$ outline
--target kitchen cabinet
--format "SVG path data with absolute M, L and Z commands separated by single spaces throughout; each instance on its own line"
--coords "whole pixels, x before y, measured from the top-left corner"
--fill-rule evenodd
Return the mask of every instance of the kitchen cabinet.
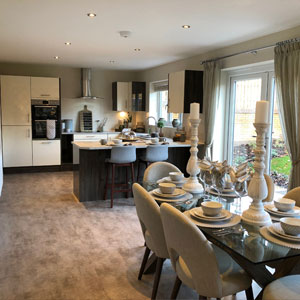
M 175 72 L 169 74 L 168 91 L 168 99 L 169 97 L 168 106 L 168 113 L 190 113 L 190 104 L 194 102 L 200 103 L 200 111 L 202 114 L 203 104 L 203 71 L 185 70 L 183 71 Z
M 20 76 L 1 76 L 1 95 L 2 117 L 2 125 L 31 125 L 31 109 L 30 86 L 30 77 Z
M 37 166 L 56 165 L 60 165 L 61 163 L 61 157 L 60 140 L 33 140 L 32 143 L 32 154 L 33 166 Z
M 3 151 L 3 167 L 15 167 L 32 166 L 32 143 L 31 130 L 31 126 L 2 126 Z
M 146 111 L 146 82 L 112 82 L 112 87 L 113 111 Z
M 59 78 L 38 77 L 31 77 L 31 99 L 55 100 L 60 100 L 60 94 L 59 90 L 60 90 Z

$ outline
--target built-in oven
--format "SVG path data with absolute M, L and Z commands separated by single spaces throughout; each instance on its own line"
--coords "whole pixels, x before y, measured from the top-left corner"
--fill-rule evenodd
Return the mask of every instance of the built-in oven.
M 55 100 L 32 100 L 31 104 L 32 112 L 32 135 L 33 139 L 42 138 L 46 138 L 47 130 L 47 120 L 55 120 L 56 126 L 56 138 L 60 138 L 60 108 L 59 101 Z

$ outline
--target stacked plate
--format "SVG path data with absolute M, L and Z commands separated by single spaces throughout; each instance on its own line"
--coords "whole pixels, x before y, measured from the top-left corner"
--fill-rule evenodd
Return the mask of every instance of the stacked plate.
M 265 210 L 269 213 L 270 213 L 271 217 L 274 221 L 278 221 L 281 219 L 279 218 L 288 217 L 300 217 L 300 207 L 295 206 L 294 209 L 286 212 L 280 211 L 273 205 L 275 204 L 266 204 L 264 207 Z
M 183 177 L 183 179 L 179 181 L 173 181 L 170 177 L 170 176 L 166 177 L 165 177 L 157 181 L 157 183 L 164 182 L 173 183 L 177 186 L 175 187 L 182 187 L 187 180 L 188 179 Z
M 220 196 L 225 197 L 234 198 L 238 198 L 238 196 L 236 192 L 235 193 L 234 189 L 228 189 L 227 188 L 223 189 L 220 193 Z M 217 190 L 213 187 L 211 187 L 208 189 L 208 193 L 212 194 L 213 195 L 217 196 L 219 195 Z
M 161 202 L 175 203 L 178 202 L 185 202 L 193 198 L 193 195 L 181 189 L 176 188 L 172 194 L 166 194 L 162 193 L 160 189 L 158 188 L 150 192 L 151 195 L 156 201 Z
M 184 212 L 185 215 L 191 219 L 196 225 L 200 227 L 213 228 L 222 228 L 231 227 L 237 225 L 241 220 L 240 216 L 233 214 L 230 212 L 224 209 L 222 209 L 221 213 L 216 216 L 211 216 L 205 215 L 201 207 L 197 207 L 190 210 Z
M 290 242 L 293 242 L 300 243 L 300 235 L 295 236 L 287 234 L 284 232 L 280 224 L 281 223 L 275 223 L 267 227 L 267 230 L 274 236 L 277 238 Z

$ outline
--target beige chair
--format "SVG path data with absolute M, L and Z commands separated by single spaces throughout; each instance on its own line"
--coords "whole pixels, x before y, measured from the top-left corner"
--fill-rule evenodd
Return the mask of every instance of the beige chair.
M 265 202 L 269 202 L 273 201 L 274 196 L 274 192 L 275 188 L 274 187 L 274 183 L 272 179 L 269 175 L 265 174 L 264 173 L 264 177 L 266 181 L 268 190 L 268 194 L 266 198 L 262 201 Z
M 172 264 L 177 276 L 171 298 L 175 300 L 182 282 L 191 288 L 196 290 L 200 297 L 213 297 L 218 299 L 245 290 L 248 300 L 253 298 L 252 288 L 251 286 L 252 280 L 233 260 L 229 255 L 217 247 L 213 247 L 203 234 L 199 228 L 194 224 L 183 214 L 169 204 L 163 203 L 160 208 L 162 221 L 168 249 Z
M 295 300 L 300 299 L 300 275 L 289 275 L 291 276 L 286 276 L 278 279 L 272 282 L 264 289 L 263 296 L 262 300 Z
M 170 171 L 171 172 L 181 172 L 179 168 L 172 164 L 168 162 L 155 162 L 148 166 L 144 173 L 143 182 L 143 186 L 146 187 L 147 185 L 156 184 L 157 180 L 161 179 L 161 178 L 169 176 Z
M 296 201 L 296 206 L 300 206 L 300 187 L 297 187 L 293 189 L 286 193 L 286 194 L 282 197 L 292 199 Z
M 134 202 L 135 202 L 137 214 L 140 222 L 145 240 L 146 247 L 144 256 L 138 277 L 139 281 L 141 279 L 150 253 L 150 250 L 156 254 L 157 258 L 156 271 L 151 299 L 155 299 L 157 292 L 162 268 L 164 260 L 169 257 L 169 255 L 166 244 L 161 220 L 160 215 L 160 210 L 158 205 L 155 201 L 150 195 L 140 184 L 134 183 L 133 188 Z

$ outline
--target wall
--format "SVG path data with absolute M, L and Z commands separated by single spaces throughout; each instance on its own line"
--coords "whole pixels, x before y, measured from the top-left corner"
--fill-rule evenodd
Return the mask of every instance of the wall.
M 200 63 L 204 60 L 211 59 L 257 48 L 276 44 L 278 42 L 298 37 L 300 37 L 300 26 L 294 28 L 272 34 L 248 41 L 205 53 L 201 54 L 197 56 L 182 60 L 160 66 L 139 72 L 139 79 L 147 82 L 147 95 L 149 95 L 149 86 L 150 82 L 164 80 L 168 78 L 168 73 L 184 70 L 203 70 L 203 65 Z M 223 70 L 238 68 L 248 65 L 261 64 L 272 61 L 274 58 L 273 52 L 274 52 L 273 46 L 267 49 L 258 51 L 255 55 L 250 53 L 234 56 L 220 61 Z M 227 91 L 226 93 L 226 77 L 223 77 L 221 83 L 222 87 L 221 94 L 221 102 L 219 107 L 223 111 L 218 116 L 218 125 L 216 126 L 219 134 L 217 143 L 219 148 L 222 144 L 222 131 L 225 126 L 224 121 L 224 103 L 226 100 Z M 205 129 L 202 121 L 199 127 L 199 139 L 204 141 L 205 135 Z M 188 116 L 184 115 L 184 124 L 188 127 Z M 218 148 L 216 153 L 221 152 Z M 204 120 L 204 115 L 200 117 Z

